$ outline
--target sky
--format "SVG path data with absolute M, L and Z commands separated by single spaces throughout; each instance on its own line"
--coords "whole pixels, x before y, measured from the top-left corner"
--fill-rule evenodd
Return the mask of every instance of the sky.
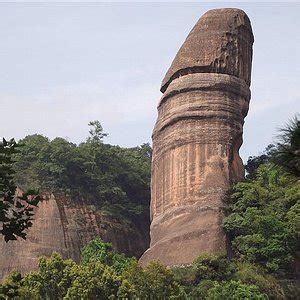
M 249 112 L 244 124 L 244 143 L 239 152 L 245 162 L 250 155 L 257 155 L 276 138 L 277 130 L 300 110 L 300 64 L 299 60 L 300 38 L 300 3 L 211 3 L 197 2 L 191 3 L 10 3 L 0 4 L 0 137 L 20 139 L 30 134 L 39 133 L 52 138 L 59 136 L 76 143 L 83 141 L 88 137 L 88 121 L 99 120 L 109 136 L 104 142 L 130 147 L 151 141 L 151 134 L 157 115 L 156 107 L 161 96 L 160 87 L 161 81 L 181 45 L 196 22 L 207 10 L 220 7 L 236 7 L 245 10 L 251 20 L 255 38 L 251 87 L 252 95 Z

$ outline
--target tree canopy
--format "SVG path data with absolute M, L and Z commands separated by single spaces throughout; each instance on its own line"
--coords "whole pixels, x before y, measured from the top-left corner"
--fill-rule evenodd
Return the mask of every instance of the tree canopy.
M 272 154 L 272 158 L 275 163 L 283 168 L 287 172 L 295 176 L 300 177 L 300 124 L 299 115 L 297 115 L 287 123 L 284 127 L 279 129 L 278 140 L 275 151 Z
M 129 299 L 240 299 L 284 299 L 285 295 L 283 290 L 273 277 L 260 269 L 248 264 L 229 261 L 226 257 L 209 254 L 201 255 L 190 267 L 182 268 L 167 268 L 157 261 L 153 261 L 143 269 L 134 258 L 126 258 L 128 263 L 124 264 L 124 255 L 112 252 L 109 245 L 98 239 L 89 243 L 82 251 L 82 262 L 78 264 L 71 260 L 63 260 L 59 254 L 53 253 L 51 258 L 41 257 L 38 269 L 29 273 L 22 277 L 20 273 L 12 272 L 3 282 L 0 286 L 0 297 L 7 297 L 17 299 L 79 299 Z M 116 261 L 121 262 L 122 268 L 118 265 Z M 97 247 L 99 251 L 95 251 Z
M 28 187 L 49 193 L 63 194 L 70 197 L 75 202 L 77 198 L 94 205 L 101 211 L 111 215 L 129 220 L 139 215 L 148 216 L 150 197 L 150 172 L 151 148 L 149 144 L 144 144 L 139 147 L 124 148 L 103 143 L 103 138 L 106 136 L 99 121 L 90 122 L 90 136 L 83 142 L 77 145 L 62 138 L 57 138 L 50 140 L 46 137 L 37 134 L 26 137 L 18 142 L 23 145 L 15 156 L 15 182 L 21 188 Z
M 300 186 L 299 182 L 270 163 L 259 166 L 255 179 L 245 182 L 238 183 L 234 188 L 229 203 L 228 215 L 224 220 L 224 228 L 228 233 L 232 242 L 232 248 L 236 256 L 244 260 L 257 263 L 265 267 L 270 271 L 277 272 L 288 272 L 296 259 L 299 230 Z

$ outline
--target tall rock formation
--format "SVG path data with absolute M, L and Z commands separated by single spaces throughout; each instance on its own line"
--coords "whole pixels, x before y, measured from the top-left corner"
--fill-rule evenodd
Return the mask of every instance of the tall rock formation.
M 144 265 L 151 260 L 157 259 L 166 265 L 182 265 L 191 263 L 198 255 L 204 252 L 220 253 L 226 251 L 226 238 L 221 226 L 223 215 L 224 199 L 232 184 L 244 178 L 244 170 L 242 161 L 238 154 L 241 145 L 244 119 L 247 114 L 250 97 L 250 86 L 253 37 L 250 21 L 246 14 L 238 9 L 215 9 L 204 14 L 192 30 L 176 56 L 162 83 L 161 89 L 163 95 L 158 106 L 158 118 L 153 133 L 152 185 L 151 196 L 151 246 L 143 255 L 140 261 Z

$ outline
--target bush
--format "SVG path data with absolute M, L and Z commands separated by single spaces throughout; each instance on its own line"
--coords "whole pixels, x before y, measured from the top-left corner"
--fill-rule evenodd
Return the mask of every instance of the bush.
M 261 300 L 268 299 L 267 295 L 260 292 L 257 286 L 253 285 L 248 285 L 244 284 L 240 281 L 234 281 L 232 280 L 227 282 L 215 282 L 213 287 L 208 290 L 207 295 L 204 299 L 213 300 L 223 300 L 225 299 L 230 300 L 230 299 L 234 300 L 238 299 L 243 300 L 241 299 Z
M 273 165 L 269 164 L 258 167 L 256 178 L 248 182 L 239 183 L 235 186 L 229 205 L 229 214 L 224 220 L 223 226 L 229 235 L 232 242 L 232 246 L 235 256 L 242 260 L 255 263 L 264 267 L 270 272 L 291 274 L 293 263 L 295 262 L 297 246 L 299 242 L 299 225 L 297 224 L 300 199 L 300 189 L 299 182 L 289 176 Z
M 193 268 L 195 271 L 196 279 L 196 283 L 199 283 L 202 279 L 217 280 L 226 280 L 230 278 L 234 272 L 235 268 L 234 264 L 229 261 L 226 256 L 219 256 L 212 254 L 203 254 L 196 259 L 193 263 Z
M 213 288 L 215 286 L 216 282 L 216 281 L 204 279 L 196 286 L 191 290 L 190 295 L 192 299 L 206 299 L 209 293 L 209 290 Z
M 77 266 L 75 262 L 70 259 L 64 261 L 59 254 L 54 252 L 50 258 L 41 257 L 39 261 L 39 267 L 37 271 L 33 271 L 25 275 L 21 282 L 21 286 L 31 291 L 35 294 L 37 294 L 43 299 L 61 299 L 66 293 L 71 283 L 78 272 L 79 271 L 75 272 Z
M 82 248 L 81 253 L 81 260 L 83 264 L 95 262 L 100 262 L 106 264 L 110 266 L 119 274 L 126 270 L 132 262 L 136 260 L 135 258 L 131 258 L 127 257 L 123 254 L 116 253 L 113 249 L 111 243 L 104 243 L 101 239 L 97 238 L 88 243 L 87 245 Z
M 79 294 L 81 299 L 107 299 L 113 297 L 117 294 L 122 282 L 122 278 L 109 266 L 96 261 L 83 265 L 79 265 L 71 260 L 64 260 L 56 253 L 49 258 L 41 257 L 39 264 L 39 269 L 26 274 L 22 279 L 19 273 L 13 273 L 7 277 L 1 287 L 1 294 L 4 299 L 16 297 L 23 299 L 78 299 Z
M 95 262 L 90 264 L 78 267 L 71 269 L 69 274 L 73 276 L 71 286 L 67 290 L 64 299 L 72 299 L 76 300 L 80 294 L 80 299 L 108 299 L 112 297 L 118 293 L 119 288 L 121 284 L 121 277 L 116 274 L 114 270 L 110 267 L 99 262 Z
M 182 288 L 175 279 L 174 275 L 170 269 L 168 269 L 158 262 L 154 261 L 149 263 L 145 269 L 142 269 L 137 263 L 133 263 L 129 269 L 125 272 L 124 277 L 129 283 L 133 288 L 134 292 L 134 296 L 140 299 L 180 299 L 186 296 Z
M 20 286 L 20 282 L 22 278 L 22 277 L 20 273 L 16 271 L 13 271 L 5 278 L 0 286 L 0 299 L 11 298 L 13 298 L 19 296 L 20 294 L 19 290 Z
M 284 291 L 277 281 L 276 278 L 269 274 L 268 274 L 261 268 L 249 263 L 243 263 L 239 262 L 237 265 L 237 270 L 233 277 L 235 280 L 240 281 L 248 285 L 256 285 L 262 293 L 266 294 L 271 299 L 285 299 Z
M 171 270 L 174 275 L 174 279 L 178 282 L 183 286 L 192 286 L 196 284 L 196 279 L 197 281 L 196 274 L 196 269 L 192 266 L 186 266 L 184 267 L 175 267 L 171 268 Z

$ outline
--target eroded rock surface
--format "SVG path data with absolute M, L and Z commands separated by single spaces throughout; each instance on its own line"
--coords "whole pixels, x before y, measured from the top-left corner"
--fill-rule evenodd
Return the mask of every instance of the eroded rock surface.
M 250 97 L 250 84 L 253 36 L 250 22 L 246 14 L 238 9 L 218 9 L 209 11 L 202 16 L 189 35 L 177 54 L 162 83 L 163 94 L 158 107 L 158 118 L 153 133 L 152 181 L 151 194 L 151 246 L 143 255 L 140 261 L 143 265 L 156 258 L 166 265 L 185 265 L 190 263 L 203 252 L 221 253 L 226 251 L 226 238 L 222 229 L 223 209 L 227 192 L 234 183 L 244 178 L 244 170 L 242 161 L 238 154 L 241 145 L 244 119 L 247 114 Z
M 84 201 L 74 201 L 65 197 L 54 197 L 53 195 L 46 200 L 41 201 L 35 212 L 33 226 L 29 229 L 27 239 L 23 240 L 14 241 L 6 243 L 4 239 L 0 240 L 0 279 L 11 271 L 16 270 L 25 273 L 36 268 L 38 263 L 38 258 L 42 255 L 50 256 L 53 251 L 59 252 L 64 258 L 71 258 L 76 261 L 80 261 L 80 248 L 93 238 L 98 237 L 102 238 L 105 242 L 111 242 L 115 250 L 119 251 L 131 256 L 140 257 L 146 248 L 149 242 L 149 224 L 147 219 L 143 220 L 136 220 L 136 223 L 129 224 L 118 220 L 109 216 L 106 216 L 97 211 L 93 205 L 89 205 Z

